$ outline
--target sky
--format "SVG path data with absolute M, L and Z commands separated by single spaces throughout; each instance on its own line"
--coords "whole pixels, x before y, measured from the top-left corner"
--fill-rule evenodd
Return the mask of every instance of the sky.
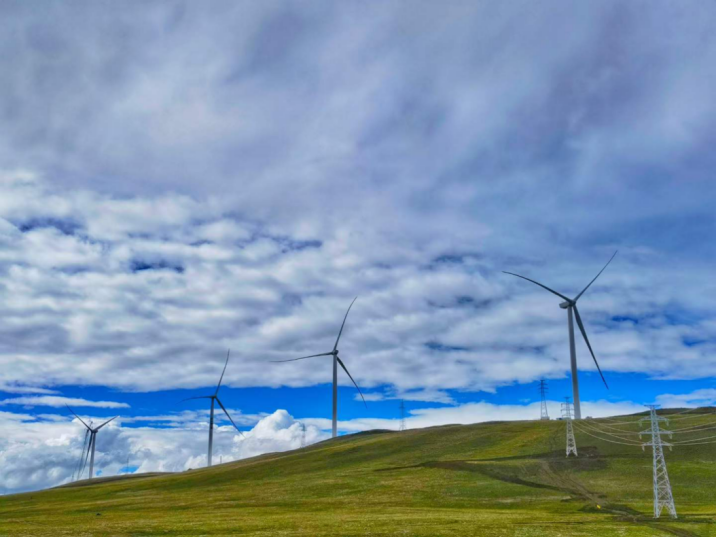
M 341 357 L 366 397 L 366 406 L 343 371 L 339 376 L 339 433 L 399 426 L 399 402 L 405 399 L 407 427 L 539 418 L 539 379 L 547 379 L 550 417 L 560 416 L 560 402 L 571 393 L 566 315 L 556 296 L 501 271 L 523 274 L 571 297 L 579 293 L 617 250 L 612 263 L 579 301 L 580 313 L 609 388 L 603 383 L 579 334 L 577 349 L 583 415 L 604 416 L 640 412 L 648 402 L 675 408 L 715 404 L 715 5 L 701 1 L 487 2 L 379 2 L 2 2 L 0 15 L 0 495 L 68 483 L 77 467 L 84 440 L 83 426 L 64 406 L 95 423 L 120 415 L 97 435 L 96 472 L 104 476 L 127 472 L 177 471 L 206 465 L 208 400 L 181 400 L 212 393 L 231 349 L 220 397 L 245 437 L 220 415 L 213 459 L 224 462 L 319 441 L 331 436 L 331 364 L 327 356 L 281 364 L 272 362 L 331 350 L 349 303 L 356 297 L 340 342 Z

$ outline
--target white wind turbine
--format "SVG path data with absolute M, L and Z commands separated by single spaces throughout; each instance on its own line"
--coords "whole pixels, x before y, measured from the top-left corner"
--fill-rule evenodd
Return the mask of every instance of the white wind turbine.
M 187 398 L 181 401 L 185 401 L 197 399 L 211 399 L 210 414 L 210 422 L 209 427 L 207 464 L 208 468 L 212 466 L 213 438 L 215 401 L 218 403 L 232 424 L 240 434 L 244 437 L 243 433 L 234 422 L 232 418 L 218 397 L 218 393 L 229 361 L 230 350 L 228 350 L 225 365 L 218 384 L 214 394 L 207 396 L 202 396 Z
M 337 366 L 340 365 L 349 377 L 358 391 L 365 405 L 365 400 L 358 386 L 343 362 L 338 355 L 339 352 L 337 347 L 349 312 L 357 297 L 351 303 L 346 313 L 332 351 L 293 359 L 270 362 L 291 362 L 316 357 L 329 356 L 333 356 L 333 392 L 332 425 L 332 437 L 337 437 L 337 387 L 338 383 L 337 376 Z
M 573 320 L 573 314 L 581 333 L 590 352 L 600 375 L 606 387 L 609 388 L 600 368 L 588 338 L 577 307 L 577 301 L 600 275 L 610 263 L 618 252 L 616 251 L 610 259 L 591 282 L 573 299 L 571 299 L 544 285 L 536 281 L 514 273 L 503 271 L 505 273 L 524 279 L 533 283 L 561 298 L 565 301 L 559 304 L 560 308 L 567 310 L 568 320 L 569 343 L 570 353 L 574 411 L 575 419 L 581 419 L 578 378 Z
M 90 462 L 88 478 L 93 478 L 95 453 L 96 435 L 99 430 L 110 422 L 118 417 L 116 416 L 110 419 L 103 423 L 99 426 L 95 428 L 87 425 L 68 405 L 67 407 L 76 418 L 86 427 L 88 432 L 90 436 L 89 444 L 87 450 L 90 455 Z

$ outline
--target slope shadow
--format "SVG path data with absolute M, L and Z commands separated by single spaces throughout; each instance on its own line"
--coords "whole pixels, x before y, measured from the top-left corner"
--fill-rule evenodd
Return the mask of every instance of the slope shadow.
M 120 481 L 154 477 L 174 474 L 176 473 L 164 472 L 148 472 L 148 473 L 117 475 L 105 477 L 97 477 L 90 479 L 84 479 L 54 487 L 49 489 L 81 487 L 90 486 L 105 483 Z

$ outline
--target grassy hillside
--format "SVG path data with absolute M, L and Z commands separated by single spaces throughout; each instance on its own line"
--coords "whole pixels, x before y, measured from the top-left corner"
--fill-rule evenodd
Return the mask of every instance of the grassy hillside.
M 67 487 L 0 498 L 0 535 L 425 535 L 509 535 L 526 536 L 587 535 L 628 536 L 715 535 L 715 444 L 682 447 L 666 454 L 679 520 L 652 520 L 652 454 L 635 447 L 608 443 L 578 432 L 579 459 L 564 458 L 564 422 L 525 421 L 439 427 L 401 432 L 371 432 L 338 438 L 303 449 L 183 473 L 116 480 L 93 480 Z M 673 429 L 716 422 L 712 408 L 672 423 Z M 706 437 L 705 432 L 681 438 Z M 618 427 L 636 431 L 630 424 Z

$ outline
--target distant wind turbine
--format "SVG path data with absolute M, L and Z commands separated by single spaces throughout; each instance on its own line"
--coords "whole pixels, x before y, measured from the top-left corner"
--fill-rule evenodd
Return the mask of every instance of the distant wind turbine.
M 93 477 L 94 465 L 95 452 L 96 436 L 99 430 L 110 422 L 118 417 L 116 416 L 110 419 L 103 423 L 99 426 L 95 428 L 87 425 L 72 409 L 67 406 L 71 413 L 86 427 L 88 432 L 90 436 L 88 448 L 88 452 L 90 455 L 90 463 L 88 479 Z
M 270 362 L 289 362 L 301 360 L 314 357 L 329 356 L 333 356 L 333 403 L 332 426 L 332 437 L 337 437 L 337 365 L 340 365 L 349 377 L 358 391 L 365 405 L 366 405 L 364 397 L 355 381 L 338 355 L 339 352 L 337 348 L 348 314 L 357 297 L 351 303 L 346 313 L 336 341 L 332 351 L 293 359 Z
M 219 399 L 218 394 L 228 363 L 230 354 L 230 350 L 228 350 L 225 365 L 218 384 L 214 394 L 209 396 L 202 396 L 187 398 L 181 401 L 185 401 L 197 399 L 211 399 L 210 414 L 210 418 L 208 444 L 207 466 L 212 467 L 213 436 L 214 418 L 215 400 L 218 403 L 232 424 L 240 434 L 244 437 L 243 433 L 234 422 L 227 410 Z
M 580 419 L 581 417 L 576 356 L 574 331 L 573 322 L 573 312 L 576 321 L 606 388 L 609 388 L 600 368 L 587 336 L 586 332 L 577 308 L 577 301 L 600 275 L 614 258 L 617 253 L 617 250 L 610 259 L 591 282 L 573 299 L 571 299 L 536 281 L 514 273 L 503 271 L 505 273 L 524 279 L 533 283 L 561 298 L 565 301 L 559 304 L 560 308 L 567 310 L 568 316 L 569 344 L 570 348 L 571 370 L 573 394 L 574 413 L 575 419 Z

